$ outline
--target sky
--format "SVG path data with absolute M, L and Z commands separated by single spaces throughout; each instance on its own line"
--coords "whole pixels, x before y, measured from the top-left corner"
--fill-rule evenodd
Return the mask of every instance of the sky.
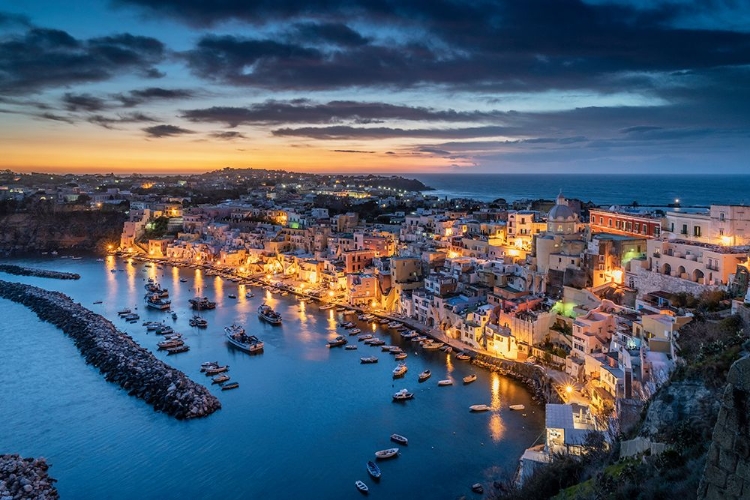
M 750 0 L 212 0 L 17 0 L 0 4 L 0 167 L 16 171 L 183 173 L 225 168 L 268 168 L 310 172 L 385 173 L 497 173 L 750 174 Z

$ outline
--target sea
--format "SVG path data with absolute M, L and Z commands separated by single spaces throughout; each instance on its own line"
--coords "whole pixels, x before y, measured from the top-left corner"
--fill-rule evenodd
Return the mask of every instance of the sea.
M 590 201 L 599 206 L 632 205 L 635 201 L 639 206 L 666 207 L 678 204 L 682 207 L 707 207 L 713 204 L 730 204 L 737 205 L 750 204 L 750 175 L 621 175 L 569 174 L 563 175 L 525 174 L 402 174 L 408 178 L 416 178 L 435 190 L 424 193 L 442 198 L 469 198 L 488 202 L 500 198 L 510 202 L 526 199 L 533 200 L 542 198 L 553 200 L 561 193 L 567 198 L 576 199 L 586 202 Z
M 439 351 L 425 351 L 384 327 L 358 322 L 358 327 L 406 350 L 408 371 L 404 378 L 392 379 L 396 362 L 391 355 L 347 336 L 359 349 L 327 348 L 326 342 L 347 332 L 338 325 L 345 319 L 340 312 L 320 310 L 314 303 L 302 303 L 293 295 L 281 297 L 196 270 L 165 265 L 151 267 L 111 256 L 99 261 L 94 255 L 75 260 L 61 256 L 37 256 L 3 260 L 18 265 L 78 273 L 82 279 L 70 281 L 0 274 L 0 279 L 31 284 L 62 292 L 109 320 L 161 359 L 208 387 L 222 402 L 222 409 L 205 418 L 179 422 L 133 397 L 86 363 L 69 337 L 21 305 L 1 299 L 0 453 L 18 453 L 25 457 L 46 457 L 62 499 L 277 499 L 295 498 L 348 499 L 361 497 L 354 482 L 362 479 L 370 488 L 370 498 L 448 499 L 477 497 L 469 488 L 478 481 L 491 489 L 492 481 L 512 475 L 525 448 L 543 442 L 544 412 L 524 386 L 511 379 L 475 367 Z M 160 337 L 146 331 L 143 321 L 164 321 L 183 335 L 191 351 L 171 356 L 156 348 Z M 223 328 L 237 322 L 266 343 L 264 353 L 251 356 L 226 344 Z M 143 306 L 144 285 L 150 277 L 169 289 L 176 317 Z M 230 367 L 228 373 L 241 387 L 224 392 L 199 370 L 204 361 L 217 361 Z M 190 327 L 189 299 L 200 294 L 218 302 L 216 310 L 202 312 L 210 324 L 205 330 Z M 367 475 L 366 464 L 378 450 L 399 446 L 400 456 L 380 462 L 382 477 L 377 483 Z M 283 324 L 275 327 L 260 321 L 255 311 L 265 302 L 283 315 Z M 125 306 L 137 311 L 141 321 L 130 325 L 116 314 Z M 392 402 L 392 394 L 405 387 L 416 395 L 407 402 Z M 407 447 L 389 441 L 394 432 L 408 437 Z M 470 413 L 469 405 L 491 404 L 490 412 Z M 377 364 L 360 364 L 360 356 L 378 356 Z M 419 384 L 418 373 L 430 369 L 433 377 Z M 463 386 L 462 377 L 475 372 L 478 380 Z M 456 384 L 440 388 L 436 381 L 451 377 Z M 509 411 L 509 404 L 525 404 L 525 412 Z

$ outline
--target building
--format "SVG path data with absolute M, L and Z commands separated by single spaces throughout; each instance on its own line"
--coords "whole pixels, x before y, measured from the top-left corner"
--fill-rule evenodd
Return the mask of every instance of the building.
M 602 232 L 614 234 L 645 238 L 657 238 L 661 235 L 664 218 L 659 216 L 647 214 L 626 211 L 622 209 L 614 210 L 590 209 L 589 213 L 589 217 L 590 230 L 592 234 Z

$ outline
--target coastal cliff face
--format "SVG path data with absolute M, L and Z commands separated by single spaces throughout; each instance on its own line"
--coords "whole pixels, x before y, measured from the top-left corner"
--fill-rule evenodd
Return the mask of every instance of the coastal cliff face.
M 0 253 L 20 253 L 38 251 L 49 251 L 63 249 L 73 249 L 91 251 L 104 251 L 108 244 L 118 245 L 123 225 L 127 218 L 125 214 L 118 212 L 80 211 L 67 211 L 50 213 L 25 213 L 13 214 L 0 217 Z
M 721 407 L 715 427 L 705 469 L 698 492 L 698 499 L 733 499 L 748 498 L 750 494 L 750 357 L 746 357 L 734 363 L 728 374 L 728 383 L 724 391 Z

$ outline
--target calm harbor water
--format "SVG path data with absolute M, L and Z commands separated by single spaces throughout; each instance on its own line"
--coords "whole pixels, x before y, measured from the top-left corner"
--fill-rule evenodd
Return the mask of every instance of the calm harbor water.
M 245 299 L 245 287 L 199 271 L 168 266 L 148 268 L 111 257 L 100 263 L 92 257 L 79 260 L 52 258 L 25 258 L 12 263 L 82 274 L 81 281 L 65 281 L 0 274 L 0 278 L 61 291 L 109 319 L 140 343 L 195 380 L 207 385 L 220 399 L 224 408 L 207 418 L 182 423 L 154 410 L 104 379 L 95 368 L 86 365 L 70 338 L 20 305 L 2 299 L 0 394 L 0 452 L 48 458 L 62 498 L 130 499 L 135 498 L 359 498 L 353 482 L 362 478 L 370 487 L 371 498 L 438 498 L 477 497 L 469 486 L 513 471 L 523 450 L 539 438 L 543 428 L 543 409 L 534 405 L 527 390 L 514 381 L 473 367 L 437 351 L 427 352 L 377 326 L 359 324 L 361 328 L 405 348 L 409 371 L 403 379 L 392 380 L 391 372 L 396 363 L 391 355 L 347 337 L 359 350 L 327 349 L 325 342 L 346 331 L 337 327 L 342 314 L 299 302 L 294 296 L 280 297 L 255 287 L 255 298 Z M 162 319 L 182 333 L 192 350 L 172 357 L 155 349 L 160 337 L 145 332 L 142 321 Z M 252 356 L 233 349 L 224 340 L 223 327 L 237 321 L 266 342 L 264 354 Z M 144 282 L 150 276 L 168 288 L 178 319 L 143 306 Z M 377 450 L 397 446 L 388 439 L 393 432 L 409 437 L 398 458 L 379 463 L 384 475 L 377 484 L 368 476 L 364 466 Z M 241 383 L 237 390 L 223 392 L 199 371 L 201 362 L 210 360 L 230 365 L 231 380 Z M 219 302 L 218 308 L 204 313 L 210 326 L 203 330 L 189 327 L 188 299 L 200 292 Z M 283 325 L 277 328 L 258 320 L 255 309 L 264 301 L 283 314 Z M 142 319 L 132 325 L 117 317 L 118 309 L 137 306 Z M 403 387 L 415 393 L 415 400 L 393 403 L 390 396 Z M 470 414 L 469 405 L 487 403 L 496 408 L 488 413 Z M 381 362 L 363 366 L 358 358 L 375 354 Z M 476 370 L 478 381 L 464 387 L 462 377 Z M 417 375 L 426 368 L 434 375 L 424 383 L 417 382 Z M 438 388 L 436 381 L 451 376 L 456 385 Z M 506 407 L 518 403 L 527 405 L 525 416 Z
M 479 174 L 403 174 L 415 178 L 436 190 L 424 193 L 449 198 L 460 197 L 488 201 L 503 198 L 510 202 L 521 199 L 555 198 L 561 190 L 567 198 L 575 198 L 601 205 L 628 205 L 635 201 L 641 205 L 664 206 L 679 200 L 682 206 L 708 206 L 712 204 L 750 204 L 750 175 L 607 175 Z

